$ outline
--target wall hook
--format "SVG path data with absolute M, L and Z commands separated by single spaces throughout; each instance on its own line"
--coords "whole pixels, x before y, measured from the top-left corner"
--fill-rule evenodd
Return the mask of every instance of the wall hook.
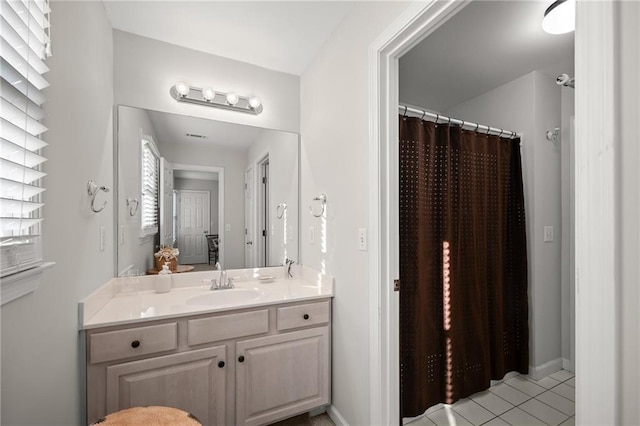
M 128 197 L 126 199 L 126 204 L 129 210 L 130 217 L 131 216 L 135 216 L 139 206 L 139 200 L 134 198 Z
M 282 219 L 287 208 L 287 203 L 285 202 L 278 204 L 276 208 L 276 213 L 277 219 Z
M 87 182 L 87 190 L 88 194 L 91 198 L 91 203 L 90 208 L 94 213 L 98 213 L 103 211 L 107 204 L 106 200 L 97 210 L 95 207 L 95 198 L 100 191 L 106 192 L 105 193 L 110 191 L 110 188 L 106 186 L 99 186 L 94 183 L 92 179 Z
M 313 196 L 312 202 L 309 207 L 309 209 L 311 213 L 314 217 L 322 217 L 325 211 L 326 201 L 327 196 L 323 193 L 319 195 L 314 197 Z M 321 210 L 319 214 L 316 214 L 316 212 L 314 209 L 314 202 L 319 202 L 320 206 L 321 206 Z

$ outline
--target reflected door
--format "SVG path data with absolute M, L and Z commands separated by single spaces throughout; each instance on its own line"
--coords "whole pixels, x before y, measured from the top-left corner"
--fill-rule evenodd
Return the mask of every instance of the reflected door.
M 180 251 L 179 259 L 181 264 L 188 264 L 207 263 L 208 257 L 208 248 L 205 235 L 209 233 L 210 213 L 210 193 L 206 191 L 180 190 L 178 193 L 178 207 L 179 211 L 178 220 L 178 247 Z

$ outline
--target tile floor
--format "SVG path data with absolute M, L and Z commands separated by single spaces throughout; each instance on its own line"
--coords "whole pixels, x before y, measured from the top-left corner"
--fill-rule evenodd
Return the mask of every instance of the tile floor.
M 412 419 L 405 419 L 404 425 L 417 426 L 454 426 L 482 425 L 491 426 L 502 426 L 575 425 L 575 374 L 562 370 L 538 381 L 529 378 L 523 375 L 517 375 L 505 380 L 485 391 L 478 393 L 449 405 L 440 404 L 427 410 L 426 415 Z

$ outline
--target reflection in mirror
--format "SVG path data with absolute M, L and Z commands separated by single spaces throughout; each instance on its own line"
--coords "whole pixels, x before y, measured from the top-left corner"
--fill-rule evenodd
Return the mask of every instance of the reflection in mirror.
M 119 276 L 157 272 L 158 266 L 167 261 L 175 272 L 213 269 L 216 262 L 228 269 L 250 267 L 282 265 L 285 259 L 297 259 L 299 231 L 298 173 L 299 139 L 297 134 L 118 105 L 117 155 L 116 170 L 118 192 L 117 215 L 117 272 Z

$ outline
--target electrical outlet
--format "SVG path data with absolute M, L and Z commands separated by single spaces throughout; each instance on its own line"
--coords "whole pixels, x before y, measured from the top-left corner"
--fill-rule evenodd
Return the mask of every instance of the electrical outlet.
M 552 242 L 554 239 L 554 233 L 553 226 L 544 226 L 544 234 L 543 241 L 546 242 Z
M 367 249 L 367 229 L 365 228 L 359 228 L 358 231 L 358 242 L 359 250 L 362 251 L 366 251 Z
M 225 227 L 225 231 L 229 232 L 230 230 L 231 232 L 231 228 L 230 224 L 226 224 Z

